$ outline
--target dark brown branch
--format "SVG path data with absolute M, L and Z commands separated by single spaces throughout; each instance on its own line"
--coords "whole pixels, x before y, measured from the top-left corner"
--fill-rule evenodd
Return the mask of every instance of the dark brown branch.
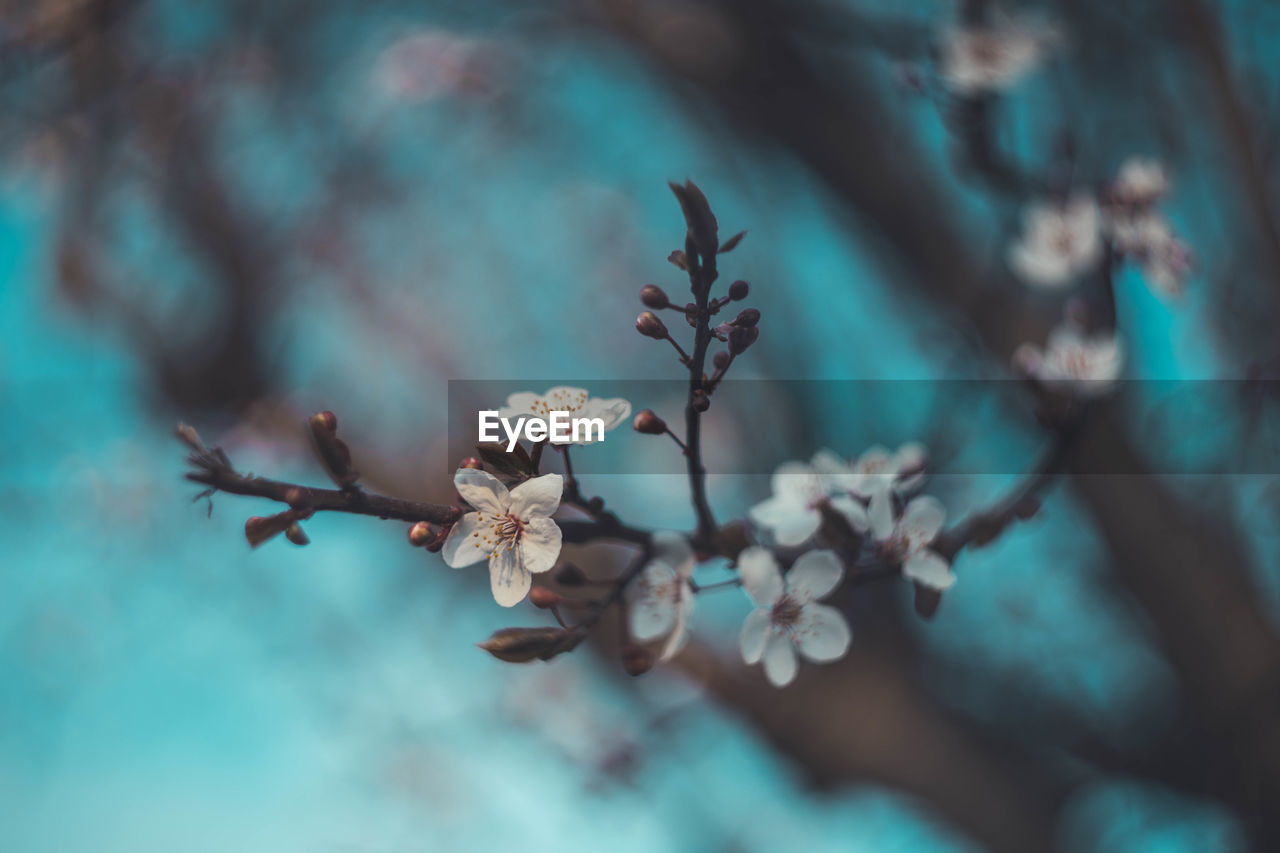
M 691 239 L 687 242 L 686 255 L 689 260 L 689 277 L 697 305 L 694 347 L 689 362 L 690 381 L 686 412 L 685 452 L 692 499 L 697 517 L 698 537 L 705 542 L 713 541 L 716 530 L 716 524 L 706 494 L 706 471 L 702 459 L 700 417 L 701 413 L 695 405 L 695 397 L 700 392 L 706 393 L 703 387 L 706 356 L 711 339 L 709 301 L 710 288 L 718 276 L 714 251 L 702 255 L 700 264 L 698 252 Z

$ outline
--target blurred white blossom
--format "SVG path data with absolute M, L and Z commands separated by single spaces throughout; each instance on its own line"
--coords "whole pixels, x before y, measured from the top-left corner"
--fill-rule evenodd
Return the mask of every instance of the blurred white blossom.
M 1046 349 L 1027 343 L 1019 347 L 1014 356 L 1014 365 L 1028 375 L 1055 389 L 1067 391 L 1085 397 L 1099 396 L 1110 390 L 1118 377 L 1123 365 L 1123 350 L 1117 337 L 1112 333 L 1087 335 L 1077 326 L 1069 322 L 1061 325 L 1050 334 Z
M 1170 179 L 1162 162 L 1154 158 L 1130 157 L 1123 162 L 1111 187 L 1110 197 L 1113 202 L 1128 205 L 1149 205 L 1158 200 L 1168 192 L 1170 187 Z
M 559 507 L 563 489 L 561 474 L 551 473 L 525 481 L 509 491 L 506 486 L 491 474 L 477 469 L 463 468 L 456 472 L 454 482 L 458 493 L 476 510 L 464 515 L 451 529 L 443 546 L 442 555 L 446 564 L 454 568 L 469 566 L 483 559 L 488 559 L 493 595 L 498 604 L 509 608 L 522 600 L 531 588 L 531 574 L 549 571 L 560 554 L 562 533 L 551 517 Z
M 1014 21 L 1006 21 L 991 27 L 955 27 L 944 33 L 941 40 L 939 65 L 941 75 L 950 90 L 962 95 L 977 95 L 1004 90 L 1012 86 L 1038 65 L 1057 34 L 1050 28 Z
M 865 507 L 850 494 L 862 479 L 838 454 L 823 449 L 817 453 L 809 463 L 795 461 L 782 463 L 771 477 L 772 496 L 751 509 L 748 516 L 754 523 L 768 530 L 778 545 L 789 546 L 799 545 L 815 534 L 821 525 L 823 508 L 828 506 L 841 514 L 857 532 L 865 531 L 867 527 Z
M 667 637 L 658 656 L 660 661 L 669 660 L 682 647 L 690 625 L 694 604 L 694 592 L 689 582 L 697 560 L 688 539 L 679 533 L 664 531 L 652 535 L 653 556 L 627 591 L 629 629 L 634 640 L 643 643 Z
M 740 647 L 744 661 L 749 664 L 763 661 L 766 676 L 773 685 L 783 687 L 794 679 L 798 667 L 797 652 L 812 662 L 828 662 L 844 657 L 850 645 L 851 635 L 847 622 L 836 608 L 816 603 L 835 589 L 843 579 L 844 568 L 836 554 L 830 551 L 811 551 L 798 558 L 784 579 L 772 553 L 765 548 L 751 547 L 739 554 L 738 567 L 743 586 L 757 607 L 746 619 L 740 635 Z
M 882 494 L 873 499 L 870 508 L 871 532 L 881 554 L 887 559 L 901 563 L 903 577 L 936 590 L 944 590 L 953 585 L 955 578 L 947 561 L 940 555 L 929 548 L 941 530 L 945 517 L 945 509 L 939 500 L 929 496 L 918 497 L 909 502 L 898 519 L 894 518 L 895 503 L 890 495 Z
M 851 490 L 857 496 L 868 499 L 879 493 L 892 491 L 898 493 L 908 492 L 922 481 L 926 454 L 925 448 L 918 443 L 910 442 L 900 446 L 897 451 L 892 452 L 880 445 L 873 446 L 860 455 L 851 466 L 855 477 Z
M 1024 213 L 1023 235 L 1010 247 L 1008 260 L 1011 268 L 1027 285 L 1047 289 L 1060 289 L 1070 284 L 1075 277 L 1091 268 L 1099 261 L 1103 248 L 1101 236 L 1101 214 L 1096 201 L 1088 195 L 1078 193 L 1065 203 L 1043 202 L 1031 204 Z
M 631 414 L 631 404 L 623 398 L 594 398 L 584 389 L 567 386 L 556 386 L 541 395 L 530 392 L 520 392 L 512 394 L 507 398 L 506 405 L 499 410 L 499 417 L 512 419 L 523 416 L 533 416 L 546 419 L 551 411 L 564 411 L 576 418 L 597 418 L 602 419 L 606 433 L 625 422 Z M 584 438 L 579 444 L 594 443 L 593 430 L 586 430 Z M 552 441 L 551 444 L 567 444 L 572 442 Z

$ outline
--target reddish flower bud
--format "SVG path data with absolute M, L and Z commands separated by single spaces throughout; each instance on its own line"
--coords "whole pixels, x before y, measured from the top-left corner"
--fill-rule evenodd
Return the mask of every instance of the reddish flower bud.
M 648 307 L 657 310 L 663 309 L 669 306 L 669 299 L 665 291 L 656 285 L 652 284 L 645 284 L 640 291 L 640 298 L 643 304 Z
M 542 586 L 534 586 L 530 589 L 529 596 L 529 601 L 536 607 L 542 609 L 547 609 L 557 605 L 563 600 L 562 596 L 547 588 Z
M 416 547 L 422 547 L 428 545 L 436 536 L 435 532 L 427 522 L 420 521 L 413 524 L 408 531 L 408 537 L 410 544 Z
M 466 457 L 459 464 L 459 469 L 472 469 L 483 470 L 483 464 L 480 459 L 473 457 Z
M 656 435 L 665 433 L 667 429 L 665 421 L 659 417 L 650 409 L 645 409 L 638 413 L 633 420 L 633 427 L 635 431 L 645 434 L 651 434 Z
M 759 327 L 752 326 L 748 327 L 735 327 L 729 332 L 728 339 L 729 350 L 734 355 L 740 355 L 755 342 L 759 335 Z
M 730 360 L 729 352 L 719 351 L 714 354 L 712 361 L 714 367 L 718 370 L 723 370 L 728 367 Z
M 659 340 L 665 339 L 668 335 L 667 329 L 660 319 L 652 311 L 647 311 L 642 313 L 637 317 L 636 324 L 637 331 L 644 336 Z
M 315 414 L 310 419 L 313 427 L 318 426 L 322 427 L 330 432 L 336 432 L 337 426 L 337 417 L 332 411 L 326 410 Z
M 440 551 L 444 544 L 446 536 L 442 532 L 426 544 L 426 550 L 431 553 L 436 553 Z
M 760 310 L 753 308 L 748 308 L 739 313 L 736 318 L 732 321 L 732 324 L 739 327 L 754 327 L 758 324 L 760 317 Z
M 652 653 L 644 647 L 634 644 L 626 644 L 621 651 L 621 660 L 624 671 L 631 676 L 639 676 L 649 671 L 654 666 L 654 659 Z
M 731 284 L 728 290 L 728 295 L 731 301 L 740 301 L 746 298 L 749 292 L 749 283 L 743 280 L 737 280 Z
M 698 389 L 693 392 L 692 397 L 692 405 L 695 411 L 700 413 L 708 410 L 710 403 L 708 396 L 704 390 Z
M 588 578 L 581 568 L 575 564 L 569 563 L 565 563 L 555 571 L 553 577 L 556 582 L 561 585 L 571 587 L 581 586 L 587 582 Z

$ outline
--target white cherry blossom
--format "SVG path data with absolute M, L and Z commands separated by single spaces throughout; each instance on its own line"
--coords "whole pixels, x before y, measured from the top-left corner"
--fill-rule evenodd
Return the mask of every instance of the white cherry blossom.
M 1013 21 L 1007 21 L 992 27 L 956 27 L 943 34 L 940 47 L 940 74 L 949 89 L 960 95 L 974 96 L 1008 89 L 1039 64 L 1055 35 L 1051 30 Z
M 926 453 L 925 448 L 918 443 L 910 442 L 900 446 L 896 452 L 879 445 L 874 445 L 857 458 L 851 466 L 856 479 L 851 489 L 854 494 L 867 500 L 880 492 L 893 491 L 899 493 L 909 491 L 922 481 Z
M 850 645 L 851 634 L 846 620 L 836 608 L 816 603 L 835 589 L 843 579 L 845 569 L 834 552 L 824 550 L 807 552 L 796 560 L 784 579 L 772 552 L 760 547 L 750 547 L 738 556 L 738 568 L 743 586 L 757 607 L 745 620 L 740 637 L 740 648 L 745 663 L 752 664 L 763 661 L 766 676 L 776 687 L 783 687 L 794 679 L 798 666 L 797 653 L 812 662 L 829 662 L 844 657 Z
M 1123 367 L 1123 348 L 1114 333 L 1087 335 L 1077 326 L 1069 322 L 1061 325 L 1050 334 L 1047 346 L 1044 350 L 1033 344 L 1022 344 L 1014 354 L 1015 365 L 1025 373 L 1052 388 L 1073 393 L 1083 397 L 1097 397 L 1111 390 Z
M 499 410 L 499 417 L 513 419 L 520 416 L 547 418 L 550 411 L 565 411 L 575 418 L 601 418 L 606 432 L 625 422 L 631 414 L 631 404 L 623 398 L 594 398 L 584 389 L 567 386 L 557 386 L 540 395 L 530 392 L 520 392 L 512 394 L 507 398 L 506 405 Z M 578 444 L 592 443 L 594 438 L 590 437 Z M 593 431 L 587 430 L 588 436 L 594 436 Z M 555 444 L 563 444 L 572 442 L 551 442 Z
M 1170 180 L 1163 164 L 1157 158 L 1131 157 L 1122 162 L 1111 188 L 1111 197 L 1114 202 L 1129 205 L 1150 205 L 1168 192 L 1170 188 Z
M 695 553 L 687 538 L 679 533 L 665 531 L 654 534 L 652 538 L 653 553 L 651 559 L 627 590 L 628 619 L 631 636 L 638 642 L 645 643 L 665 637 L 658 659 L 663 662 L 674 656 L 684 644 L 690 625 L 694 604 L 694 593 L 690 581 L 696 562 Z
M 561 474 L 551 473 L 525 481 L 510 490 L 493 475 L 477 469 L 463 468 L 456 472 L 454 482 L 459 495 L 475 509 L 454 524 L 443 545 L 442 555 L 447 565 L 457 569 L 488 559 L 492 592 L 497 603 L 505 607 L 513 606 L 524 598 L 530 589 L 532 574 L 548 571 L 553 567 L 560 553 L 562 533 L 551 517 L 559 507 L 563 489 Z
M 869 510 L 872 535 L 879 551 L 884 558 L 901 563 L 903 577 L 939 591 L 949 588 L 956 581 L 948 562 L 940 555 L 929 548 L 941 530 L 945 519 L 945 509 L 939 500 L 929 496 L 916 497 L 909 502 L 898 519 L 894 520 L 894 501 L 890 495 L 882 494 L 872 500 Z
M 809 463 L 795 461 L 783 463 L 776 469 L 771 481 L 773 496 L 751 508 L 748 515 L 755 524 L 770 531 L 776 543 L 785 546 L 799 545 L 811 537 L 821 526 L 824 506 L 829 506 L 841 514 L 857 532 L 866 531 L 867 524 L 865 507 L 849 494 L 860 479 L 852 468 L 833 452 L 824 450 L 818 452 Z
M 1024 213 L 1024 228 L 1021 237 L 1009 248 L 1008 261 L 1013 272 L 1029 286 L 1046 289 L 1060 289 L 1066 287 L 1078 276 L 1098 263 L 1103 249 L 1101 234 L 1102 219 L 1098 205 L 1091 196 L 1079 194 L 1072 197 L 1064 204 L 1044 202 L 1031 204 Z

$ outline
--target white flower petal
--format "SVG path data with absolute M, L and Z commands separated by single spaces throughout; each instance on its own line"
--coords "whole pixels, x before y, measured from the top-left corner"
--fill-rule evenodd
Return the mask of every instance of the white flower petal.
M 829 662 L 842 658 L 847 652 L 851 643 L 851 632 L 843 615 L 833 607 L 817 604 L 811 604 L 803 608 L 800 619 L 792 636 L 800 652 L 806 659 L 816 662 Z
M 527 521 L 536 517 L 549 517 L 558 509 L 563 491 L 563 477 L 557 473 L 549 473 L 526 481 L 515 487 L 510 494 L 509 508 L 511 513 L 521 520 Z
M 784 687 L 794 680 L 798 666 L 796 651 L 790 639 L 781 633 L 774 633 L 769 637 L 764 651 L 763 662 L 766 676 L 775 687 Z
M 922 496 L 914 499 L 908 504 L 898 525 L 899 532 L 905 537 L 911 549 L 923 548 L 933 541 L 941 530 L 946 516 L 945 508 L 940 501 L 930 496 Z
M 956 579 L 947 562 L 935 552 L 925 549 L 909 555 L 902 565 L 903 577 L 935 590 L 942 591 L 951 587 Z
M 754 664 L 760 661 L 771 633 L 770 611 L 765 609 L 756 609 L 749 614 L 744 622 L 740 636 L 740 650 L 744 661 L 748 664 Z
M 524 529 L 520 537 L 519 548 L 524 566 L 529 573 L 541 573 L 549 570 L 555 565 L 562 547 L 562 531 L 552 519 L 543 517 L 535 517 L 524 523 Z
M 844 567 L 834 551 L 824 550 L 806 552 L 795 561 L 786 577 L 786 588 L 788 593 L 799 602 L 803 604 L 825 597 L 839 585 L 844 576 Z
M 774 495 L 789 498 L 800 504 L 806 504 L 823 496 L 824 492 L 818 474 L 809 464 L 795 461 L 784 462 L 777 468 L 771 478 L 771 488 Z
M 797 501 L 793 496 L 777 494 L 753 507 L 749 512 L 750 519 L 760 526 L 769 530 L 777 543 L 786 546 L 798 545 L 810 538 L 818 529 L 821 523 L 820 513 L 806 504 Z
M 676 610 L 676 618 L 675 623 L 667 639 L 660 650 L 658 660 L 662 663 L 673 658 L 683 647 L 687 639 L 692 620 L 694 605 L 694 596 L 692 590 L 682 582 L 679 595 L 680 600 Z
M 631 415 L 632 407 L 628 400 L 621 398 L 606 398 L 602 399 L 590 399 L 584 406 L 578 417 L 599 418 L 603 421 L 605 431 L 612 430 L 627 419 Z
M 447 565 L 453 568 L 460 568 L 471 565 L 488 557 L 491 548 L 482 542 L 480 534 L 488 529 L 488 525 L 480 520 L 480 513 L 472 512 L 464 515 L 451 529 L 441 549 L 441 555 Z
M 513 419 L 519 417 L 527 417 L 535 414 L 541 416 L 542 412 L 539 406 L 541 399 L 538 395 L 532 392 L 518 392 L 508 396 L 505 406 L 499 409 L 499 417 Z
M 496 602 L 503 607 L 511 607 L 523 600 L 531 587 L 531 575 L 520 562 L 519 549 L 503 548 L 490 559 L 491 589 Z
M 663 562 L 654 561 L 649 563 L 628 589 L 628 619 L 631 636 L 638 642 L 647 642 L 666 635 L 673 629 L 677 618 L 676 586 L 678 582 L 675 572 Z
M 658 531 L 651 536 L 652 553 L 653 559 L 660 560 L 676 571 L 682 578 L 687 578 L 691 575 L 696 562 L 696 557 L 691 544 L 686 536 L 674 531 Z
M 870 526 L 870 520 L 867 509 L 860 501 L 848 495 L 838 495 L 830 500 L 831 506 L 844 517 L 855 532 L 861 534 L 866 532 Z
M 488 514 L 499 515 L 506 512 L 510 499 L 509 493 L 505 485 L 492 475 L 484 471 L 470 468 L 459 468 L 455 474 L 454 482 L 457 492 L 465 501 L 476 509 Z
M 746 549 L 739 554 L 737 564 L 742 583 L 744 589 L 756 604 L 761 607 L 771 607 L 783 594 L 784 585 L 778 565 L 772 553 L 762 547 L 754 546 Z
M 871 534 L 876 541 L 883 541 L 889 539 L 895 531 L 895 523 L 893 517 L 893 495 L 887 491 L 881 491 L 872 495 L 868 511 Z

